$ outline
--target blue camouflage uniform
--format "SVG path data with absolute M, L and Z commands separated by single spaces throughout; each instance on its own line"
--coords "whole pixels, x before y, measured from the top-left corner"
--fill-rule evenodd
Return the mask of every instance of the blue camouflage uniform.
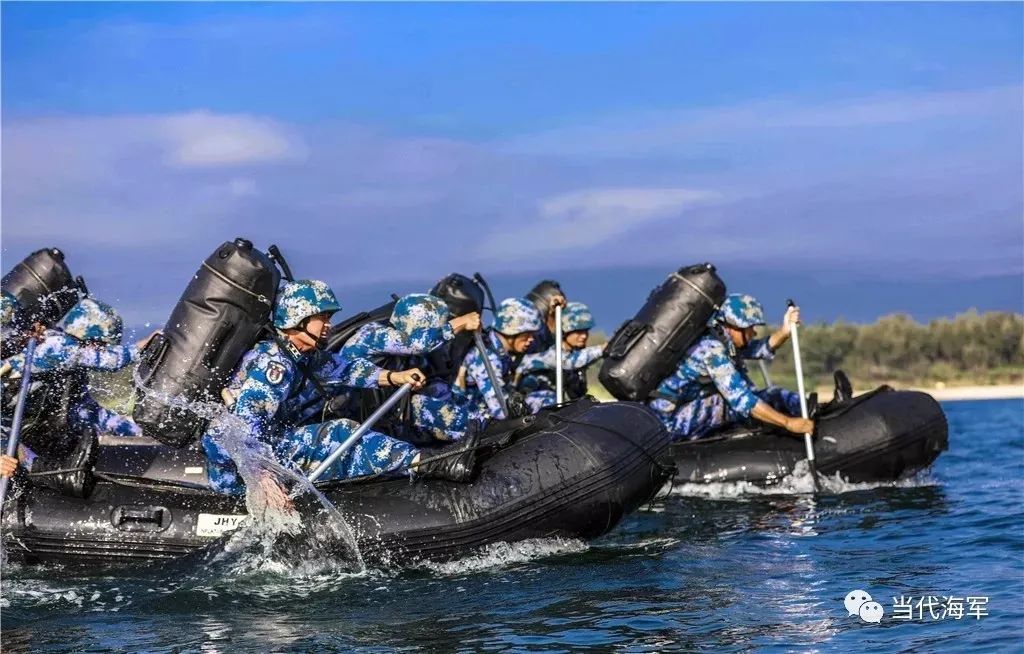
M 62 330 L 47 329 L 36 348 L 32 363 L 33 375 L 80 369 L 111 372 L 123 369 L 138 359 L 139 351 L 136 345 L 121 345 L 123 325 L 120 317 L 112 307 L 91 298 L 85 298 L 71 309 L 61 323 Z M 70 409 L 69 422 L 73 429 L 94 429 L 97 433 L 124 436 L 140 436 L 142 431 L 131 418 L 103 408 L 88 392 Z M 10 364 L 12 377 L 21 377 L 25 364 L 24 354 L 16 354 L 4 362 Z
M 410 294 L 398 300 L 388 324 L 372 322 L 362 326 L 346 343 L 339 354 L 346 359 L 369 361 L 386 357 L 407 357 L 405 368 L 416 367 L 426 370 L 428 365 L 425 356 L 454 338 L 455 334 L 449 323 L 450 312 L 442 299 L 426 294 Z M 469 404 L 464 393 L 455 393 L 450 385 L 443 381 L 434 379 L 428 381 L 425 387 L 412 395 L 410 402 L 413 426 L 423 436 L 442 441 L 461 440 L 469 426 Z
M 557 364 L 556 349 L 553 345 L 545 351 L 525 355 L 519 363 L 516 372 L 518 390 L 525 394 L 525 400 L 532 413 L 536 413 L 546 406 L 552 406 L 558 403 L 555 390 L 554 374 Z M 604 346 L 598 345 L 575 350 L 566 349 L 563 353 L 563 363 L 565 391 L 571 400 L 586 394 L 586 369 L 603 355 Z M 562 312 L 562 330 L 564 334 L 576 331 L 593 329 L 594 324 L 593 317 L 587 306 L 579 302 L 569 302 Z
M 285 465 L 305 475 L 309 474 L 349 437 L 358 426 L 357 422 L 347 419 L 339 419 L 297 427 L 297 417 L 284 405 L 300 389 L 304 379 L 297 362 L 309 357 L 300 353 L 286 342 L 265 339 L 244 356 L 226 390 L 232 400 L 231 413 L 241 419 L 248 429 L 247 440 L 260 440 L 270 445 L 277 459 Z M 358 442 L 322 476 L 322 480 L 350 478 L 406 470 L 419 452 L 410 445 L 374 431 L 367 431 Z M 332 313 L 340 309 L 332 291 L 321 281 L 299 280 L 285 285 L 275 306 L 274 323 L 278 329 L 295 328 L 306 318 L 321 313 Z M 214 420 L 201 441 L 208 460 L 208 475 L 212 487 L 219 492 L 238 495 L 244 491 L 244 485 L 229 454 L 219 441 L 226 426 L 223 421 Z M 375 382 L 374 366 L 332 355 L 322 360 L 323 364 L 312 372 L 329 383 L 342 381 Z
M 498 336 L 498 332 L 507 336 L 514 336 L 521 333 L 535 333 L 540 329 L 542 321 L 539 313 L 531 303 L 519 298 L 509 298 L 502 301 L 497 309 L 494 327 L 482 335 L 487 350 L 486 354 L 503 386 L 503 392 L 507 395 L 514 387 L 515 366 L 511 355 L 507 352 Z M 487 372 L 483 357 L 478 348 L 471 347 L 463 360 L 465 371 L 465 392 L 468 398 L 470 419 L 484 422 L 493 419 L 503 419 L 507 417 L 502 410 L 500 402 Z
M 717 325 L 713 325 L 688 351 L 675 372 L 658 386 L 649 405 L 676 439 L 696 439 L 722 427 L 748 418 L 758 401 L 763 401 L 779 411 L 792 415 L 800 415 L 799 396 L 791 391 L 776 387 L 758 390 L 751 380 L 743 363 L 745 359 L 771 360 L 774 356 L 766 338 L 755 339 L 739 351 Z M 763 309 L 751 296 L 734 294 L 727 297 L 713 321 L 726 323 L 741 328 L 764 324 Z

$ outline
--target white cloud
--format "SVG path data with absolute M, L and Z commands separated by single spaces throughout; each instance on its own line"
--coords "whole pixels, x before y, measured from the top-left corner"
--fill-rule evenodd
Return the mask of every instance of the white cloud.
M 155 126 L 158 135 L 164 139 L 167 148 L 166 162 L 178 167 L 215 167 L 273 163 L 296 158 L 304 154 L 304 150 L 297 138 L 291 137 L 283 127 L 271 120 L 243 115 L 221 115 L 203 111 L 157 118 Z
M 740 139 L 758 140 L 773 132 L 793 136 L 788 130 L 810 130 L 879 127 L 961 117 L 973 120 L 1005 114 L 1020 119 L 1024 87 L 1012 85 L 948 92 L 878 94 L 844 99 L 811 101 L 789 100 L 759 100 L 733 105 L 661 111 L 644 111 L 598 119 L 581 126 L 572 125 L 511 139 L 499 145 L 502 149 L 518 153 L 581 156 L 639 156 L 689 149 L 705 149 Z
M 515 258 L 521 255 L 516 248 L 509 247 L 510 243 L 521 241 L 524 234 L 530 234 L 530 252 L 535 253 L 552 253 L 590 247 L 604 243 L 647 222 L 679 215 L 688 208 L 720 198 L 718 194 L 710 191 L 681 188 L 628 188 L 601 188 L 580 190 L 543 199 L 539 203 L 536 217 L 517 221 L 515 227 L 492 234 L 483 246 L 486 256 L 502 259 Z

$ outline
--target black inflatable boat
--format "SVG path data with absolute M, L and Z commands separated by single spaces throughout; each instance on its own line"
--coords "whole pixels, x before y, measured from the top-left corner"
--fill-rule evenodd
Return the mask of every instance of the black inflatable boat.
M 927 467 L 948 447 L 948 428 L 945 416 L 937 402 L 926 393 L 880 388 L 852 399 L 818 416 L 814 442 L 818 474 L 839 477 L 849 482 L 893 481 L 910 476 Z M 675 481 L 702 483 L 743 481 L 765 486 L 776 484 L 793 471 L 796 464 L 806 458 L 802 439 L 773 428 L 746 428 L 740 427 L 706 438 L 672 444 L 672 450 L 679 472 Z
M 484 436 L 478 456 L 480 473 L 471 484 L 402 479 L 317 484 L 352 526 L 365 561 L 391 564 L 452 558 L 486 544 L 552 536 L 592 539 L 609 531 L 627 514 L 651 499 L 672 474 L 668 435 L 653 415 L 640 405 L 628 403 L 601 404 L 587 398 L 558 409 L 493 425 Z M 180 450 L 146 439 L 101 441 L 95 486 L 86 499 L 65 496 L 48 488 L 26 485 L 4 507 L 3 528 L 9 558 L 30 563 L 117 564 L 175 558 L 199 550 L 238 525 L 244 514 L 244 503 L 208 490 L 203 456 L 196 448 Z M 316 506 L 304 506 L 305 526 L 316 530 Z

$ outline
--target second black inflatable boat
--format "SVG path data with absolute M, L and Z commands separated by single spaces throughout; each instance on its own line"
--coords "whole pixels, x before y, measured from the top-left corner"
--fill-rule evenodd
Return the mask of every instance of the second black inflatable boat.
M 324 483 L 317 486 L 348 520 L 366 561 L 398 564 L 410 561 L 450 559 L 490 543 L 549 537 L 592 539 L 610 531 L 624 516 L 651 499 L 672 474 L 668 435 L 654 416 L 640 405 L 629 403 L 600 404 L 586 398 L 560 409 L 492 425 L 481 442 L 478 477 L 468 485 L 435 480 L 388 479 L 359 483 Z M 199 449 L 175 449 L 152 440 L 101 441 L 95 486 L 85 499 L 66 496 L 47 488 L 24 484 L 4 508 L 5 547 L 9 557 L 29 563 L 119 564 L 177 558 L 202 549 L 245 519 L 244 502 L 212 492 L 206 484 L 205 462 Z M 304 527 L 317 530 L 318 504 L 303 502 Z
M 948 446 L 948 428 L 945 416 L 937 402 L 927 394 L 881 387 L 823 412 L 816 418 L 815 453 L 819 475 L 836 476 L 850 482 L 886 482 L 908 477 L 929 466 Z M 776 484 L 792 472 L 797 464 L 806 458 L 803 439 L 777 429 L 761 427 L 738 427 L 707 438 L 673 444 L 672 450 L 679 472 L 675 481 L 694 483 L 730 482 L 743 481 L 765 486 Z

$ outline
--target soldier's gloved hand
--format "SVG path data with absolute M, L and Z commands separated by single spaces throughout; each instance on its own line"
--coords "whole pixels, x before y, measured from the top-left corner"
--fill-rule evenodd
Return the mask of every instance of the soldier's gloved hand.
M 461 331 L 475 331 L 481 328 L 481 318 L 479 312 L 472 312 L 455 318 L 449 321 L 451 327 L 454 333 L 458 333 Z
M 11 477 L 15 472 L 19 461 L 14 457 L 5 455 L 0 455 L 0 477 Z
M 407 383 L 411 384 L 414 390 L 418 390 L 422 388 L 426 381 L 426 376 L 419 368 L 414 368 L 403 371 L 390 373 L 390 379 L 395 386 L 400 386 Z

